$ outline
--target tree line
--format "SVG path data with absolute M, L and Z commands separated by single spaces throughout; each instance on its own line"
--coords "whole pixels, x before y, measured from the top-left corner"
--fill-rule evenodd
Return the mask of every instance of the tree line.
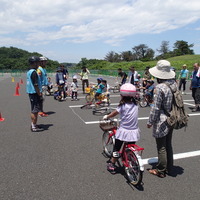
M 28 58 L 34 55 L 39 57 L 43 55 L 36 52 L 31 53 L 27 51 L 13 47 L 0 47 L 0 70 L 27 70 L 29 67 Z M 59 66 L 59 62 L 48 59 L 47 68 L 47 69 L 54 70 Z
M 132 50 L 125 51 L 118 53 L 117 53 L 113 51 L 108 52 L 105 57 L 105 60 L 109 62 L 120 62 L 124 61 L 128 62 L 133 61 L 139 61 L 139 60 L 144 62 L 146 61 L 150 61 L 163 59 L 167 59 L 173 57 L 184 55 L 194 55 L 194 51 L 191 48 L 195 45 L 191 44 L 188 44 L 188 42 L 182 40 L 177 40 L 174 44 L 173 46 L 173 50 L 170 50 L 169 45 L 169 41 L 162 41 L 162 42 L 159 49 L 155 49 L 157 50 L 155 51 L 151 48 L 150 48 L 145 44 L 140 44 L 136 46 L 133 47 Z M 156 51 L 160 54 L 156 56 L 155 55 Z

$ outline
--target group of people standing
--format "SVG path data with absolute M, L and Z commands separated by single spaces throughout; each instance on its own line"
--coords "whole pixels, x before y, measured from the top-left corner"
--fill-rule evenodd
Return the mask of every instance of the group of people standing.
M 145 69 L 149 71 L 150 75 L 156 78 L 158 83 L 155 88 L 154 97 L 154 103 L 151 109 L 149 119 L 147 123 L 147 128 L 153 127 L 153 136 L 156 140 L 158 156 L 158 163 L 155 168 L 149 169 L 149 173 L 157 176 L 163 178 L 168 174 L 172 172 L 173 168 L 173 157 L 172 140 L 172 136 L 173 128 L 167 126 L 166 122 L 166 116 L 164 110 L 170 113 L 172 102 L 172 94 L 171 89 L 166 85 L 168 84 L 174 91 L 178 89 L 177 84 L 175 80 L 175 72 L 171 68 L 171 64 L 166 60 L 160 60 L 155 67 Z M 129 78 L 129 82 L 122 85 L 120 89 L 121 99 L 119 105 L 116 110 L 109 114 L 104 116 L 104 119 L 108 119 L 115 116 L 119 114 L 120 116 L 120 125 L 116 133 L 116 140 L 114 146 L 113 156 L 108 163 L 107 168 L 112 174 L 116 173 L 117 169 L 116 163 L 119 156 L 119 151 L 123 143 L 123 142 L 136 143 L 140 138 L 140 130 L 138 126 L 138 107 L 135 99 L 137 90 L 134 84 L 133 79 L 135 80 L 137 78 L 134 69 L 132 68 Z M 146 77 L 147 79 L 151 77 Z
M 147 124 L 147 128 L 153 128 L 152 132 L 156 142 L 158 157 L 158 161 L 157 165 L 153 168 L 148 170 L 150 174 L 163 178 L 168 174 L 169 175 L 173 173 L 173 153 L 172 142 L 173 128 L 167 124 L 167 117 L 166 113 L 170 113 L 172 106 L 173 92 L 177 91 L 183 84 L 183 90 L 185 91 L 185 84 L 188 77 L 188 71 L 186 71 L 186 65 L 184 65 L 179 77 L 180 79 L 179 86 L 178 86 L 175 72 L 171 66 L 170 62 L 166 60 L 161 60 L 157 62 L 155 67 L 150 68 L 146 68 L 146 75 L 145 80 L 150 78 L 149 74 L 157 79 L 157 84 L 154 91 L 154 103 L 151 108 L 150 113 Z M 137 90 L 134 84 L 137 74 L 132 67 L 129 77 L 128 83 L 124 82 L 123 83 L 120 89 L 121 99 L 119 104 L 116 110 L 109 114 L 104 116 L 103 119 L 108 119 L 113 117 L 119 114 L 121 122 L 119 127 L 116 133 L 116 141 L 115 141 L 113 154 L 107 165 L 107 170 L 113 174 L 117 172 L 117 167 L 115 164 L 120 155 L 119 156 L 119 152 L 123 142 L 136 143 L 140 138 L 140 131 L 138 125 L 138 108 L 135 99 L 136 94 Z M 194 70 L 192 73 L 190 89 L 192 90 L 192 95 L 195 101 L 195 107 L 193 111 L 199 110 L 200 96 L 200 67 L 198 63 L 194 63 Z M 122 81 L 124 81 L 124 73 L 120 70 L 118 75 L 122 77 Z
M 168 174 L 172 173 L 173 169 L 173 154 L 172 141 L 173 127 L 169 127 L 166 122 L 167 117 L 166 114 L 166 110 L 169 114 L 171 110 L 173 96 L 172 91 L 180 90 L 183 84 L 183 90 L 185 93 L 185 84 L 188 77 L 188 71 L 186 71 L 186 65 L 183 65 L 179 78 L 180 78 L 179 87 L 175 77 L 175 73 L 172 69 L 170 62 L 166 60 L 161 60 L 157 62 L 156 66 L 151 68 L 147 67 L 144 75 L 143 84 L 153 76 L 157 81 L 157 85 L 155 86 L 154 97 L 154 103 L 151 108 L 149 118 L 147 124 L 147 128 L 153 128 L 153 136 L 156 142 L 158 157 L 158 162 L 155 168 L 149 169 L 149 173 L 157 176 L 163 178 Z M 129 75 L 127 76 L 121 69 L 118 69 L 119 75 L 121 77 L 122 85 L 120 89 L 121 99 L 118 108 L 108 115 L 104 116 L 104 119 L 108 119 L 119 114 L 121 119 L 120 126 L 116 134 L 116 140 L 114 148 L 113 156 L 108 164 L 107 168 L 111 173 L 115 173 L 117 168 L 115 164 L 119 156 L 119 151 L 124 141 L 134 143 L 138 141 L 140 137 L 140 130 L 138 126 L 138 107 L 134 98 L 138 89 L 133 85 L 138 78 L 138 74 L 132 66 Z M 27 92 L 29 96 L 31 104 L 31 131 L 35 132 L 43 130 L 37 124 L 38 113 L 41 112 L 45 115 L 43 111 L 43 99 L 44 95 L 41 93 L 46 90 L 47 82 L 47 77 L 45 67 L 47 59 L 44 57 L 33 56 L 29 58 L 30 69 L 27 73 Z M 195 101 L 195 105 L 194 112 L 199 111 L 200 99 L 200 68 L 199 63 L 194 63 L 194 70 L 192 73 L 190 89 L 192 90 L 192 95 Z M 84 93 L 85 87 L 89 86 L 88 76 L 90 73 L 87 68 L 83 68 L 80 74 L 83 86 L 82 88 Z M 66 79 L 67 75 L 63 73 L 61 67 L 57 71 L 57 77 L 61 76 L 62 72 L 62 80 Z M 60 78 L 56 78 L 57 84 L 63 84 Z M 73 82 L 77 79 L 74 77 Z M 128 83 L 126 82 L 128 76 Z

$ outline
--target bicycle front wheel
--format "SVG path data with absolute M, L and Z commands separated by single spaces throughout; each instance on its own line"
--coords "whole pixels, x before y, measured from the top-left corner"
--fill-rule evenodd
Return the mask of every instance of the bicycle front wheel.
M 103 134 L 102 138 L 103 150 L 105 154 L 107 157 L 111 157 L 112 155 L 115 142 L 114 136 L 111 136 L 111 135 L 110 131 L 105 131 Z
M 125 167 L 125 171 L 128 179 L 132 185 L 137 185 L 141 184 L 142 180 L 143 173 L 140 169 L 140 165 L 137 157 L 133 151 L 129 149 L 126 150 L 127 162 L 127 167 Z

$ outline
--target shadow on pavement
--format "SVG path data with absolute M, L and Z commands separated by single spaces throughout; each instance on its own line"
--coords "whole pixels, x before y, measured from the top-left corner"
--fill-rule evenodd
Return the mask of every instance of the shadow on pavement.
M 50 112 L 45 112 L 46 114 L 51 115 L 57 113 L 53 111 L 48 111 Z
M 44 130 L 48 130 L 49 128 L 50 127 L 54 125 L 52 124 L 40 124 L 40 125 Z

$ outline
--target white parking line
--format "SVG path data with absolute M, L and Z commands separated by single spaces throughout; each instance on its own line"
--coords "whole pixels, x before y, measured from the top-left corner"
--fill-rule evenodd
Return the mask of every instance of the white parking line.
M 98 124 L 100 122 L 98 121 L 88 121 L 90 122 L 85 122 L 86 125 L 94 124 Z M 187 114 L 190 116 L 200 116 L 200 113 L 195 113 L 193 114 Z M 139 118 L 137 119 L 139 120 L 146 120 L 150 117 L 141 117 Z
M 188 152 L 176 154 L 172 155 L 174 156 L 174 160 L 176 160 L 186 158 L 198 156 L 200 156 L 200 150 L 198 150 L 196 151 Z M 153 157 L 151 158 L 147 158 L 142 160 L 144 165 L 156 163 L 158 162 L 158 157 Z
M 74 105 L 72 106 L 68 106 L 71 108 L 78 108 L 84 105 Z M 111 103 L 110 105 L 112 106 L 119 105 L 119 103 Z M 95 105 L 90 105 L 93 106 Z
M 192 106 L 196 106 L 193 104 L 184 102 L 184 104 Z

